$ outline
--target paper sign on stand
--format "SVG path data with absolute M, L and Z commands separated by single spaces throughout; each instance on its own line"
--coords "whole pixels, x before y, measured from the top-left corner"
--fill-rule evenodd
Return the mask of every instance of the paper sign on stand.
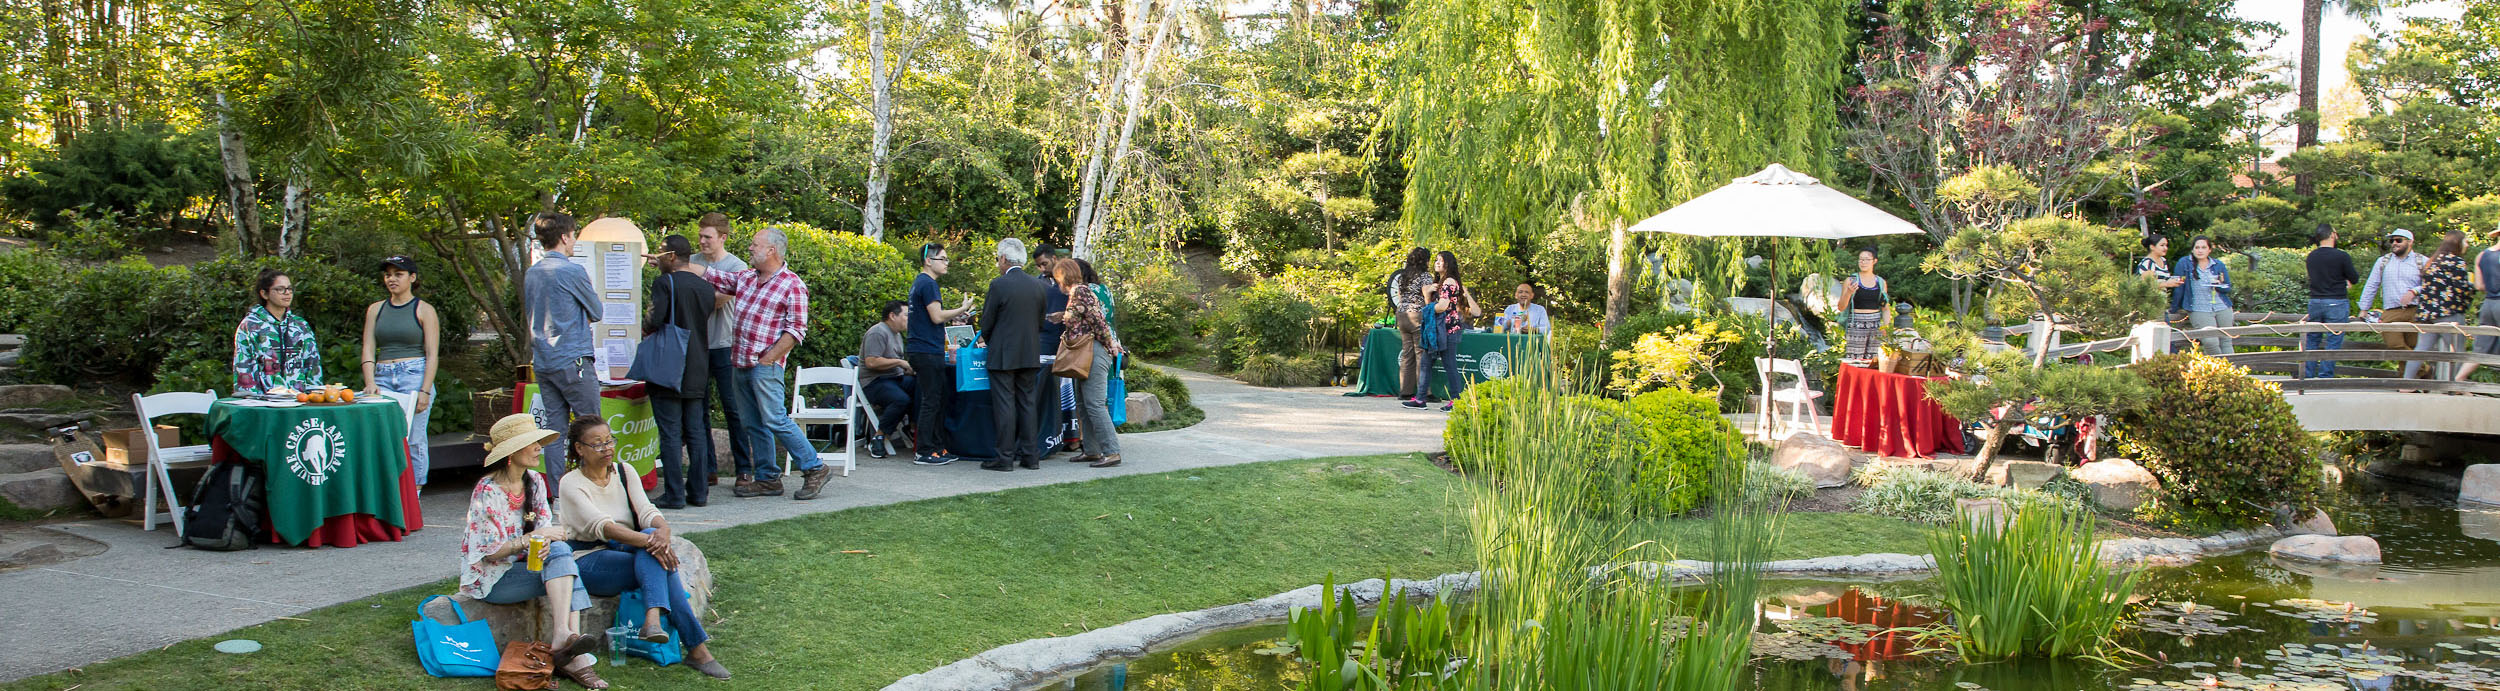
M 606 217 L 591 222 L 581 230 L 574 257 L 593 277 L 602 308 L 600 319 L 593 327 L 600 378 L 607 380 L 623 379 L 642 335 L 640 326 L 645 286 L 641 280 L 642 270 L 641 256 L 646 252 L 647 244 L 643 233 L 630 219 Z

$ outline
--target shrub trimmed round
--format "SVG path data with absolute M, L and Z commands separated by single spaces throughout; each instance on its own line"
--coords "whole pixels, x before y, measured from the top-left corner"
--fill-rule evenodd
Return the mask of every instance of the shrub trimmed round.
M 2288 504 L 2294 515 L 2306 515 L 2321 504 L 2326 486 L 2315 460 L 2318 450 L 2276 385 L 2253 378 L 2242 368 L 2201 353 L 2162 355 L 2131 367 L 2154 390 L 2153 405 L 2119 416 L 2111 428 L 2121 450 L 2159 477 L 2171 505 L 2245 526 L 2271 522 L 2278 504 Z
M 1681 389 L 1661 389 L 1636 396 L 1623 403 L 1626 410 L 1640 421 L 1647 444 L 1641 465 L 1618 472 L 1622 499 L 1635 515 L 1681 514 L 1699 507 L 1712 495 L 1712 476 L 1722 463 L 1741 458 L 1742 434 L 1719 412 L 1717 399 Z

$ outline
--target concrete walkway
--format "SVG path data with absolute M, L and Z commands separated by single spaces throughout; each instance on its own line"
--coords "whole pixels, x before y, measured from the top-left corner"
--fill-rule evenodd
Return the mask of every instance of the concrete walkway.
M 350 549 L 269 548 L 229 553 L 164 548 L 176 540 L 167 528 L 148 533 L 118 520 L 94 520 L 45 526 L 107 543 L 104 555 L 0 574 L 0 682 L 71 668 L 454 576 L 469 482 L 438 481 L 423 497 L 425 528 L 399 543 L 372 543 Z M 1207 419 L 1187 429 L 1122 437 L 1125 465 L 1103 471 L 1052 459 L 1041 471 L 989 472 L 967 462 L 931 468 L 896 459 L 863 460 L 851 477 L 836 476 L 818 501 L 798 502 L 785 497 L 729 499 L 727 483 L 717 487 L 711 506 L 671 512 L 671 523 L 686 534 L 858 507 L 1123 475 L 1313 457 L 1410 452 L 1440 448 L 1443 413 L 1402 409 L 1390 398 L 1343 398 L 1341 389 L 1265 389 L 1209 375 L 1166 369 L 1186 381 Z M 385 604 L 413 614 L 416 601 Z

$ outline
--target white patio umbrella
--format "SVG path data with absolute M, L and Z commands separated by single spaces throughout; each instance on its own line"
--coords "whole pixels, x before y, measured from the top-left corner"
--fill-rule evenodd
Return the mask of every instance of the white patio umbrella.
M 1923 233 L 1918 226 L 1775 162 L 1755 174 L 1734 179 L 1731 183 L 1633 225 L 1630 232 L 1662 232 L 1701 237 L 1778 237 L 1837 240 L 1884 235 Z M 1772 259 L 1772 307 L 1769 314 L 1774 327 L 1766 341 L 1766 354 L 1775 357 L 1777 294 L 1781 284 L 1778 273 L 1778 246 L 1774 243 Z M 1767 416 L 1769 391 L 1763 392 L 1762 409 Z

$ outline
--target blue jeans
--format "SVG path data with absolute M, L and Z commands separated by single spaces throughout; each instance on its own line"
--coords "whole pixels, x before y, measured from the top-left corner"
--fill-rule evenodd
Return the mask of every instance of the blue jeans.
M 1455 400 L 1464 392 L 1466 385 L 1465 377 L 1458 364 L 1455 343 L 1445 343 L 1445 347 L 1437 350 L 1425 350 L 1420 352 L 1416 362 L 1414 400 L 1427 402 L 1431 400 L 1432 387 L 1429 376 L 1434 364 L 1438 363 L 1446 381 L 1447 400 Z M 1456 341 L 1457 335 L 1444 336 L 1445 340 Z
M 571 420 L 577 416 L 600 417 L 601 386 L 594 371 L 594 358 L 582 357 L 570 363 L 555 367 L 538 368 L 536 372 L 542 415 L 537 421 L 542 428 L 556 432 L 557 436 L 543 448 L 545 473 L 550 481 L 547 490 L 550 497 L 559 496 L 558 485 L 568 466 L 570 443 L 566 436 Z
M 590 551 L 577 557 L 582 586 L 591 595 L 610 598 L 631 590 L 640 592 L 646 607 L 661 607 L 676 631 L 675 641 L 689 648 L 702 644 L 709 639 L 690 602 L 680 574 L 662 566 L 658 559 L 640 548 L 619 548 L 611 542 L 611 548 Z M 645 534 L 653 533 L 653 529 L 644 529 Z
M 734 461 L 735 472 L 742 476 L 753 475 L 754 465 L 751 443 L 745 433 L 750 397 L 733 373 L 732 348 L 709 348 L 711 382 L 719 397 L 726 427 L 730 432 L 730 454 Z M 701 440 L 716 463 L 721 456 L 710 435 L 706 434 Z
M 2307 321 L 2318 323 L 2348 323 L 2350 318 L 2350 301 L 2345 299 L 2325 299 L 2313 298 L 2308 301 Z M 2305 347 L 2310 350 L 2340 350 L 2343 346 L 2344 336 L 2340 334 L 2311 333 L 2304 335 Z M 2335 376 L 2337 361 L 2329 360 L 2305 361 L 2302 372 L 2304 378 L 2327 378 Z
M 756 455 L 753 478 L 758 481 L 776 480 L 782 472 L 777 461 L 784 451 L 794 460 L 793 467 L 799 471 L 811 471 L 821 466 L 814 447 L 805 437 L 803 431 L 787 414 L 788 401 L 784 377 L 785 365 L 759 365 L 749 368 L 738 368 L 735 373 L 740 385 L 750 394 L 749 401 L 753 406 L 745 431 Z M 781 448 L 776 451 L 776 441 Z
M 878 437 L 890 436 L 911 414 L 914 404 L 914 395 L 918 387 L 916 375 L 895 375 L 878 379 L 865 386 L 863 391 L 868 402 L 874 408 L 880 427 L 873 432 Z
M 427 359 L 421 358 L 375 363 L 374 383 L 381 389 L 402 394 L 414 394 L 423 386 Z M 430 465 L 430 453 L 426 429 L 430 420 L 431 406 L 418 412 L 411 422 L 407 438 L 411 468 L 417 485 L 425 486 Z
M 575 556 L 570 545 L 562 541 L 551 541 L 540 572 L 533 573 L 527 570 L 526 553 L 514 557 L 513 566 L 493 583 L 483 601 L 495 604 L 518 604 L 547 595 L 544 583 L 555 579 L 580 575 Z M 571 585 L 573 596 L 570 604 L 572 611 L 588 610 L 592 604 L 582 579 L 576 578 Z
M 716 472 L 716 459 L 712 454 L 705 398 L 683 398 L 655 395 L 649 398 L 659 435 L 662 491 L 656 502 L 673 506 L 687 501 L 708 502 L 708 483 L 704 481 Z

